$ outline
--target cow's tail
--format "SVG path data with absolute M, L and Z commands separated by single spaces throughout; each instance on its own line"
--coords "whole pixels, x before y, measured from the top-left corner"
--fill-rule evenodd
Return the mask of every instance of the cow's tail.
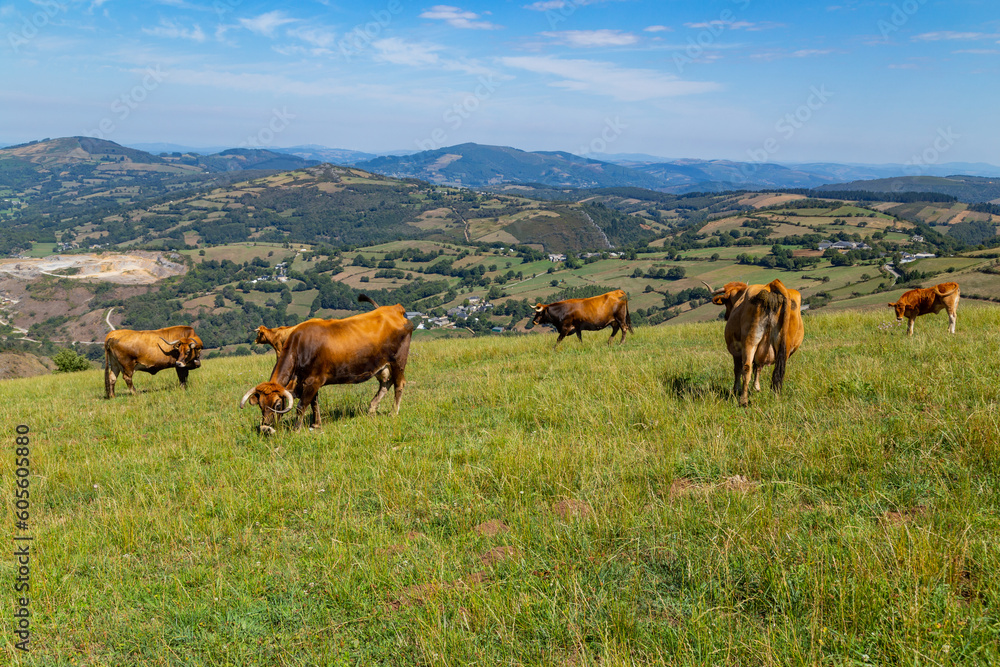
M 365 294 L 359 294 L 358 299 L 358 303 L 362 303 L 366 302 L 372 304 L 376 308 L 380 307 L 375 301 Z
M 106 340 L 105 343 L 105 359 L 104 380 L 105 384 L 106 398 L 110 398 L 111 392 L 110 372 L 111 362 L 110 341 Z
M 772 329 L 771 338 L 772 345 L 775 351 L 775 365 L 771 381 L 772 391 L 781 392 L 789 354 L 787 346 L 788 336 L 786 330 L 790 316 L 790 312 L 795 305 L 787 289 L 777 278 L 767 286 L 776 296 L 780 295 L 781 301 L 774 326 Z
M 626 300 L 625 305 L 625 322 L 627 329 L 629 333 L 634 333 L 634 331 L 632 323 L 628 306 L 628 302 Z

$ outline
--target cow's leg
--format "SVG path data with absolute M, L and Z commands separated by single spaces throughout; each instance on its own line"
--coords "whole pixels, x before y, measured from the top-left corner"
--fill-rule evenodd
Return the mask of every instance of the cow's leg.
M 758 327 L 748 333 L 750 334 L 744 342 L 742 353 L 742 361 L 740 385 L 740 405 L 744 406 L 748 405 L 749 399 L 749 391 L 758 348 L 764 336 L 763 327 Z
M 619 343 L 620 344 L 624 343 L 626 337 L 626 333 L 628 330 L 627 321 L 625 317 L 621 317 L 617 324 L 621 331 L 621 337 Z
M 741 357 L 735 355 L 733 356 L 734 368 L 734 376 L 733 395 L 738 397 L 740 395 L 741 385 L 742 361 Z
M 562 340 L 566 337 L 567 333 L 562 332 L 560 331 L 559 335 L 553 347 L 554 347 L 554 350 Z
M 179 379 L 181 388 L 187 390 L 187 383 L 186 385 L 189 369 L 177 367 L 176 370 L 178 378 Z
M 312 413 L 312 424 L 311 428 L 318 429 L 322 428 L 321 417 L 318 405 L 318 391 L 317 394 L 313 399 L 311 403 Z
M 582 343 L 582 328 L 578 327 L 577 327 L 575 331 L 575 333 L 581 343 Z
M 126 384 L 129 391 L 133 397 L 137 393 L 134 387 L 132 379 L 134 371 L 134 363 L 132 364 L 124 364 L 122 367 L 122 376 Z
M 760 382 L 759 378 L 761 369 L 761 366 L 755 363 L 753 367 L 753 375 L 752 377 L 755 391 L 760 392 L 761 390 Z
M 394 366 L 392 368 L 394 392 L 394 399 L 393 414 L 398 416 L 403 391 L 406 384 L 404 373 L 404 369 L 402 367 Z
M 908 336 L 912 336 L 914 332 L 914 327 L 915 317 L 911 317 L 908 322 L 908 326 L 907 333 Z
M 608 345 L 610 346 L 614 338 L 617 334 L 620 328 L 617 322 L 612 322 L 612 332 L 607 342 Z M 622 340 L 624 340 L 624 329 L 622 329 Z
M 388 365 L 376 373 L 376 377 L 379 382 L 379 388 L 370 403 L 368 411 L 369 415 L 375 415 L 378 407 L 382 399 L 386 394 L 390 385 L 391 377 L 391 370 Z
M 949 333 L 954 334 L 957 318 L 957 302 L 955 306 L 948 310 L 949 326 Z
M 121 372 L 121 368 L 117 361 L 110 357 L 106 362 L 105 375 L 105 380 L 106 398 L 111 399 L 115 397 L 114 389 L 118 374 Z
M 307 407 L 312 406 L 314 410 L 313 419 L 315 422 L 318 418 L 318 392 L 320 387 L 311 381 L 306 381 L 302 386 L 296 413 L 296 420 L 292 429 L 296 431 L 300 430 L 304 420 L 304 415 Z

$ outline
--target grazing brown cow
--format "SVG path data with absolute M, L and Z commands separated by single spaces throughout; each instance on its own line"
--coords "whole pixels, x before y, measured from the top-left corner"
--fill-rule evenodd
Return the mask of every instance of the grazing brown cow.
M 283 347 L 287 339 L 296 325 L 290 326 L 283 326 L 272 328 L 268 328 L 262 325 L 257 328 L 255 342 L 257 344 L 267 344 L 273 347 L 278 357 L 280 357 Z
M 913 336 L 914 322 L 916 317 L 927 314 L 936 314 L 943 309 L 947 311 L 949 322 L 949 332 L 954 334 L 957 317 L 957 308 L 960 297 L 960 286 L 954 282 L 945 282 L 929 288 L 921 288 L 908 291 L 901 295 L 897 302 L 887 304 L 895 310 L 897 321 L 902 321 L 904 317 L 909 320 L 907 334 Z
M 154 374 L 168 368 L 175 368 L 182 388 L 187 388 L 186 383 L 189 371 L 201 367 L 200 355 L 203 345 L 191 326 L 174 326 L 156 330 L 138 331 L 120 329 L 111 331 L 106 335 L 105 344 L 106 361 L 105 368 L 105 382 L 106 398 L 113 398 L 115 385 L 118 374 L 123 377 L 130 392 L 136 394 L 132 379 L 133 373 L 137 370 Z
M 249 390 L 240 401 L 240 409 L 248 403 L 259 406 L 262 412 L 260 433 L 273 434 L 278 417 L 292 409 L 293 398 L 299 398 L 295 430 L 301 428 L 306 407 L 312 406 L 313 428 L 322 427 L 317 398 L 319 389 L 325 385 L 361 383 L 375 377 L 379 380 L 379 389 L 369 405 L 369 414 L 374 414 L 391 384 L 394 388 L 394 414 L 398 414 L 403 389 L 405 385 L 404 372 L 414 325 L 405 317 L 405 309 L 400 305 L 380 307 L 364 294 L 357 298 L 375 305 L 376 310 L 342 319 L 323 320 L 315 319 L 296 325 L 286 341 L 269 380 Z
M 620 289 L 598 296 L 581 299 L 570 299 L 545 305 L 539 303 L 535 307 L 534 324 L 550 324 L 559 332 L 555 346 L 567 336 L 575 333 L 582 343 L 582 330 L 598 331 L 612 325 L 612 333 L 607 341 L 609 345 L 620 329 L 621 337 L 619 344 L 623 343 L 626 337 L 626 331 L 634 334 L 628 309 L 626 293 Z
M 760 391 L 759 374 L 761 366 L 774 364 L 775 368 L 772 377 L 772 389 L 780 392 L 788 359 L 800 346 L 805 336 L 801 314 L 801 294 L 796 290 L 787 288 L 777 279 L 767 285 L 750 285 L 740 282 L 727 283 L 723 288 L 713 291 L 713 303 L 726 307 L 725 341 L 734 361 L 734 392 L 743 406 L 748 404 L 749 388 L 752 382 L 756 390 Z

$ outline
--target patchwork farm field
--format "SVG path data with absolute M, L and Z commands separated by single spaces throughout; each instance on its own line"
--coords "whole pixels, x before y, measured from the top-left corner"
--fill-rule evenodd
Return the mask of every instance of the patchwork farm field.
M 807 315 L 804 347 L 790 361 L 784 395 L 762 392 L 741 410 L 729 394 L 732 363 L 723 348 L 721 322 L 640 328 L 621 346 L 605 347 L 606 331 L 552 347 L 555 335 L 414 341 L 400 416 L 363 414 L 375 384 L 322 389 L 323 430 L 294 433 L 284 425 L 269 439 L 254 432 L 260 413 L 236 408 L 244 391 L 267 377 L 274 355 L 206 360 L 182 393 L 174 376 L 135 374 L 140 394 L 105 401 L 99 370 L 3 382 L 0 410 L 12 444 L 15 423 L 31 428 L 31 653 L 18 652 L 5 632 L 0 661 L 12 665 L 620 664 L 905 665 L 993 664 L 999 661 L 1000 531 L 1000 414 L 997 385 L 1000 337 L 1000 309 L 962 302 L 956 336 L 947 335 L 941 316 L 921 318 L 911 339 L 883 311 Z M 0 559 L 0 580 L 14 581 L 11 555 Z M 0 468 L 9 482 L 14 455 L 9 447 Z M 5 526 L 14 525 L 12 499 L 0 511 Z

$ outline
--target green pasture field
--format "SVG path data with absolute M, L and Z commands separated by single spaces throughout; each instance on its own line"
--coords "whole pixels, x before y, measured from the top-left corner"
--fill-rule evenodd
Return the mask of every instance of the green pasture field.
M 56 243 L 33 243 L 31 251 L 25 253 L 28 257 L 37 258 L 43 258 L 55 254 Z
M 15 564 L 9 548 L 0 565 L 9 604 L 0 660 L 7 665 L 318 665 L 361 664 L 985 665 L 999 662 L 1000 526 L 1000 406 L 996 400 L 1000 355 L 1000 310 L 963 303 L 956 336 L 921 320 L 912 339 L 899 326 L 883 330 L 884 313 L 810 314 L 803 346 L 790 361 L 784 394 L 754 393 L 749 408 L 739 408 L 731 396 L 732 364 L 722 344 L 722 322 L 638 329 L 622 346 L 605 347 L 607 332 L 587 333 L 552 350 L 555 334 L 413 341 L 400 415 L 389 416 L 390 395 L 374 419 L 364 414 L 375 384 L 328 387 L 319 393 L 325 428 L 292 433 L 285 419 L 273 438 L 256 434 L 259 412 L 236 408 L 241 395 L 270 373 L 271 355 L 207 360 L 181 391 L 173 374 L 135 374 L 140 394 L 104 401 L 101 371 L 3 381 L 0 413 L 7 428 L 0 521 L 14 534 L 14 424 L 30 428 L 31 652 L 14 650 L 11 618 Z

